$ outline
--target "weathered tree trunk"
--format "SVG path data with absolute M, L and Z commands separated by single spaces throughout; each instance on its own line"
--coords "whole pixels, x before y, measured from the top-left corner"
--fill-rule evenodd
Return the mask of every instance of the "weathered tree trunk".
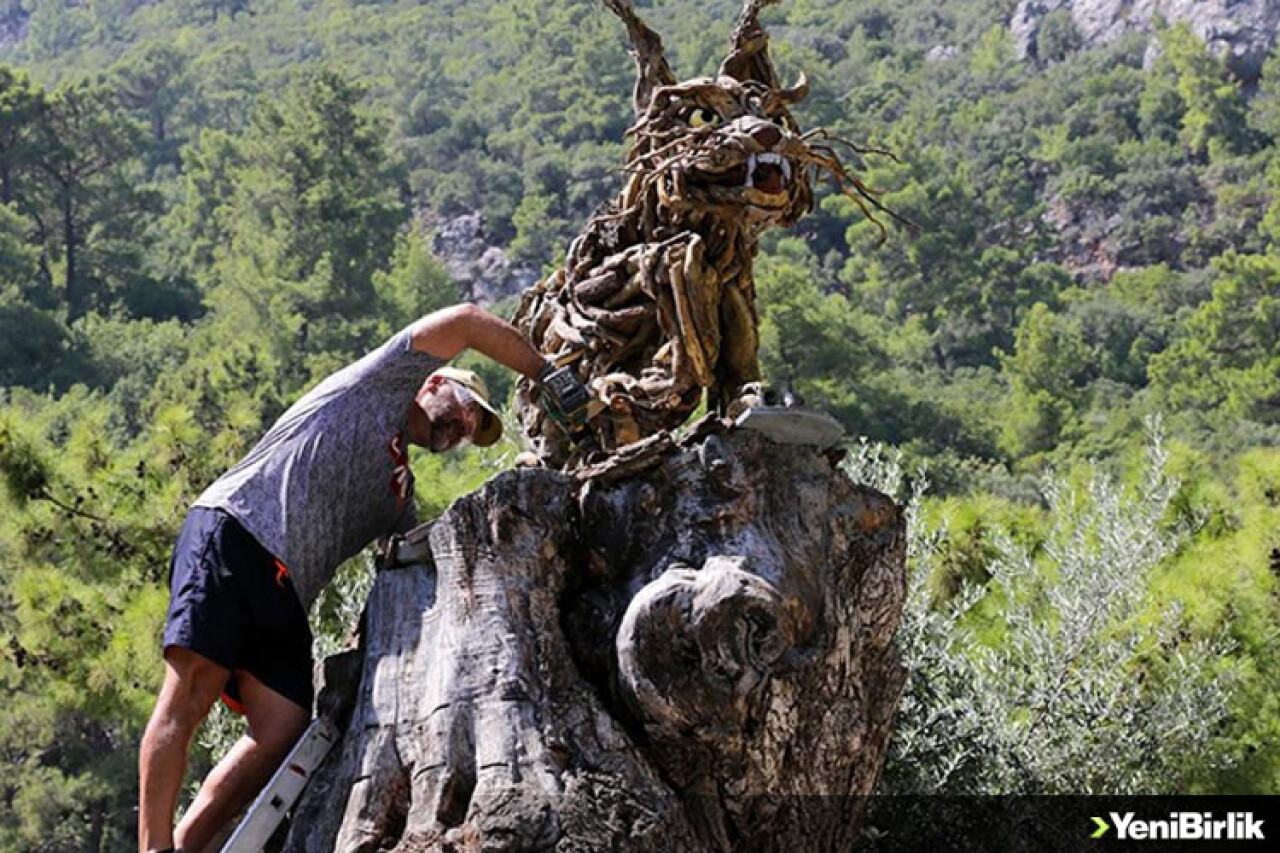
M 891 642 L 903 601 L 904 522 L 898 507 L 881 494 L 854 485 L 816 448 L 778 444 L 706 419 L 677 444 L 663 433 L 575 476 L 542 469 L 508 471 L 450 507 L 431 527 L 429 562 L 379 574 L 368 603 L 361 653 L 351 653 L 348 684 L 330 674 L 321 702 L 355 704 L 343 737 L 296 810 L 286 851 L 468 850 L 829 851 L 852 847 L 862 803 L 878 776 L 904 676 Z

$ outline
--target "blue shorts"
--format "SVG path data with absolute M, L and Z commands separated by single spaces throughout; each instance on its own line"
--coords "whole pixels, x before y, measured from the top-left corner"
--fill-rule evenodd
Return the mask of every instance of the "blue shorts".
M 197 653 L 232 672 L 222 698 L 233 710 L 243 713 L 236 684 L 236 671 L 247 671 L 269 688 L 310 712 L 313 698 L 311 645 L 312 637 L 307 619 L 286 567 L 272 555 L 229 514 L 219 509 L 196 507 L 189 512 L 179 535 L 170 566 L 170 601 L 164 634 L 164 647 L 177 646 Z

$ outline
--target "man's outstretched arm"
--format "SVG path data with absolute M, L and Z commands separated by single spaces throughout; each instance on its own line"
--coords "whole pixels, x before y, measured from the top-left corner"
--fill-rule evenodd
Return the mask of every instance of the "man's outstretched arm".
M 536 379 L 544 364 L 544 358 L 515 327 L 508 322 L 471 303 L 464 303 L 436 311 L 417 321 L 412 328 L 413 348 L 446 360 L 451 359 L 466 349 L 473 349 L 501 364 L 531 379 Z
M 579 433 L 591 415 L 589 407 L 590 394 L 570 368 L 555 369 L 514 326 L 473 304 L 464 303 L 434 312 L 415 323 L 412 332 L 414 348 L 443 359 L 450 359 L 465 349 L 473 349 L 535 381 L 541 390 L 539 405 L 570 434 Z

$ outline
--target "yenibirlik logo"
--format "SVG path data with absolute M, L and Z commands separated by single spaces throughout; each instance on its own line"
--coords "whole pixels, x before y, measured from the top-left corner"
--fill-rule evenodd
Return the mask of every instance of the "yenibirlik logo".
M 1214 819 L 1212 812 L 1170 812 L 1168 820 L 1147 820 L 1136 818 L 1133 812 L 1123 814 L 1109 812 L 1117 840 L 1266 840 L 1263 831 L 1264 820 L 1254 818 L 1252 812 L 1230 812 L 1225 819 Z M 1094 815 L 1093 820 L 1096 828 L 1091 837 L 1096 838 L 1104 837 L 1112 827 L 1103 819 Z

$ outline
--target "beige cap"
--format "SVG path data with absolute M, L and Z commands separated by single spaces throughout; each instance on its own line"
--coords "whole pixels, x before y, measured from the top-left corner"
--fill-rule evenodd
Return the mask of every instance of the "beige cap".
M 433 372 L 432 376 L 439 376 L 457 383 L 469 391 L 483 410 L 484 415 L 472 439 L 474 445 L 482 447 L 489 446 L 497 442 L 503 432 L 502 420 L 490 402 L 489 392 L 482 379 L 472 371 L 451 367 L 442 367 Z

